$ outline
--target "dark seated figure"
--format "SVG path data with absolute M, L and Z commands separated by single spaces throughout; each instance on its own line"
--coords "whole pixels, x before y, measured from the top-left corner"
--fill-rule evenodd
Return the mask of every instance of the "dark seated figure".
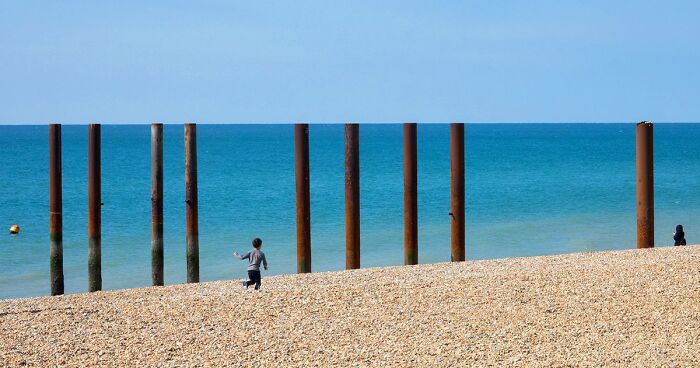
M 686 245 L 686 241 L 685 236 L 682 225 L 676 225 L 676 230 L 673 236 L 674 242 L 674 246 L 677 246 Z

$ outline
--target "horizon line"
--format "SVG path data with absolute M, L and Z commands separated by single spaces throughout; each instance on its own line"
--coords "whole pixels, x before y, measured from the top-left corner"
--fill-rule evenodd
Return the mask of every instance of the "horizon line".
M 700 123 L 700 121 L 660 121 L 656 122 L 652 120 L 626 121 L 564 121 L 560 122 L 548 121 L 530 121 L 518 122 L 514 121 L 492 122 L 471 121 L 467 122 L 461 121 L 400 121 L 388 122 L 372 121 L 366 122 L 349 120 L 351 121 L 339 122 L 335 121 L 329 122 L 311 122 L 307 121 L 289 122 L 199 122 L 192 121 L 176 122 L 164 122 L 160 121 L 146 122 L 107 122 L 103 123 L 95 122 L 55 122 L 41 123 L 33 122 L 29 123 L 19 122 L 8 122 L 0 123 L 0 126 L 45 126 L 51 124 L 72 125 L 77 126 L 93 124 L 108 125 L 148 125 L 156 123 L 167 125 L 182 125 L 190 123 L 195 123 L 198 125 L 291 125 L 298 124 L 321 125 L 339 125 L 351 123 L 378 125 L 389 125 L 409 123 L 426 124 L 449 124 L 453 123 L 474 124 L 501 124 L 505 125 L 524 124 L 636 124 L 640 122 L 649 121 L 655 124 L 695 124 Z

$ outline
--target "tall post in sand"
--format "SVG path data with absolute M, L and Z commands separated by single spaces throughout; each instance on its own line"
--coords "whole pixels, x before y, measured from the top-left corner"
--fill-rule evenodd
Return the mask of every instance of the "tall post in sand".
M 296 186 L 296 225 L 297 247 L 297 273 L 307 273 L 311 272 L 311 243 L 310 220 L 310 195 L 309 172 L 309 129 L 308 124 L 299 123 L 295 125 L 294 135 L 295 145 L 295 164 Z
M 184 126 L 185 179 L 186 226 L 187 283 L 195 283 L 199 282 L 199 251 L 198 228 L 197 168 L 196 128 L 196 124 L 187 122 Z
M 465 260 L 465 204 L 464 145 L 464 123 L 452 123 L 450 126 L 450 158 L 451 180 L 451 204 L 450 208 L 451 234 L 451 261 L 456 262 Z
M 360 188 L 359 145 L 359 125 L 354 123 L 345 124 L 344 136 L 345 144 L 345 211 L 346 233 L 346 269 L 355 269 L 360 268 Z
M 405 123 L 403 127 L 404 169 L 404 265 L 414 265 L 418 263 L 418 233 L 417 210 L 417 127 L 416 123 Z
M 654 247 L 654 208 L 653 151 L 653 123 L 645 121 L 636 124 L 636 177 L 637 183 L 636 187 L 637 197 L 637 248 L 649 248 Z
M 163 131 L 163 124 L 154 122 L 151 126 L 151 130 L 152 182 L 151 198 L 152 204 L 152 247 L 151 251 L 152 257 L 152 285 L 157 286 L 164 285 L 163 223 L 163 139 L 162 135 Z
M 89 124 L 88 129 L 88 290 L 91 292 L 102 290 L 101 261 L 101 124 Z
M 61 124 L 49 124 L 49 131 L 49 218 L 50 222 L 49 226 L 50 234 L 50 273 L 51 295 L 60 295 L 64 293 L 63 252 L 62 221 L 62 183 L 61 142 Z

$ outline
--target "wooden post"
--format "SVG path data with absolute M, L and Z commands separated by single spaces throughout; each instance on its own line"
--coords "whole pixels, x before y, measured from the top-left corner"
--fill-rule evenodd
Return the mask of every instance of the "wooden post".
M 355 269 L 360 268 L 360 172 L 359 141 L 359 124 L 345 124 L 345 211 L 346 233 L 346 269 Z
M 197 186 L 197 159 L 196 136 L 196 124 L 187 122 L 184 126 L 185 156 L 185 174 L 186 218 L 187 265 L 187 283 L 195 283 L 199 282 L 199 252 L 198 229 L 198 209 Z
M 63 252 L 62 221 L 62 183 L 61 142 L 61 124 L 49 124 L 49 184 L 50 252 L 50 273 L 51 295 L 60 295 L 64 293 Z
M 295 164 L 296 186 L 296 225 L 297 247 L 297 273 L 307 273 L 311 272 L 311 243 L 310 220 L 310 194 L 309 171 L 309 125 L 300 123 L 295 125 L 294 137 L 295 141 Z
M 451 222 L 451 261 L 456 262 L 465 261 L 465 186 L 464 163 L 464 124 L 460 123 L 452 123 L 450 126 L 450 151 L 451 183 L 451 210 L 450 214 Z
M 88 129 L 88 288 L 90 292 L 98 291 L 102 289 L 101 263 L 101 124 L 89 124 Z
M 417 203 L 417 127 L 416 123 L 405 123 L 403 127 L 404 169 L 404 264 L 409 265 L 414 265 L 418 263 L 418 240 Z
M 637 248 L 649 248 L 654 247 L 654 183 L 653 160 L 653 124 L 650 122 L 641 122 L 636 125 L 636 175 L 637 183 L 636 187 L 637 195 Z
M 156 286 L 160 286 L 164 285 L 163 223 L 163 139 L 162 135 L 163 131 L 163 124 L 154 122 L 151 126 L 151 130 L 152 182 L 151 198 L 152 204 L 152 247 L 151 251 L 152 257 L 152 285 Z

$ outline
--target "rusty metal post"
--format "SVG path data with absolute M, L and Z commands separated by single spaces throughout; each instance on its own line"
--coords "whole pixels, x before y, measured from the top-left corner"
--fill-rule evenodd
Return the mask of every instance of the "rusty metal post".
M 310 221 L 310 195 L 309 172 L 309 129 L 308 124 L 300 124 L 295 124 L 294 138 L 295 140 L 295 163 L 296 185 L 296 225 L 297 247 L 297 273 L 307 273 L 311 272 L 311 244 Z
M 346 233 L 346 269 L 355 269 L 360 268 L 360 168 L 359 145 L 359 124 L 345 124 L 344 136 L 345 144 L 345 211 Z
M 63 252 L 62 221 L 62 178 L 61 147 L 61 124 L 49 124 L 49 200 L 50 222 L 49 226 L 50 234 L 50 273 L 51 295 L 60 295 L 64 293 Z
M 404 264 L 409 265 L 414 265 L 418 263 L 418 245 L 417 198 L 417 127 L 416 123 L 405 123 L 403 127 L 404 171 Z
M 196 124 L 187 122 L 184 126 L 185 178 L 186 225 L 187 259 L 187 283 L 195 283 L 199 282 L 199 252 L 198 229 L 197 167 L 196 128 Z
M 88 290 L 91 292 L 102 290 L 101 261 L 101 124 L 89 124 L 88 129 Z
M 653 145 L 653 123 L 645 121 L 636 124 L 636 177 L 637 183 L 636 187 L 637 197 L 637 248 L 649 248 L 654 247 L 654 200 Z
M 450 126 L 450 158 L 451 180 L 451 204 L 450 208 L 451 228 L 451 261 L 456 262 L 465 260 L 465 189 L 464 146 L 464 123 L 452 123 Z
M 163 223 L 163 124 L 154 122 L 151 126 L 151 130 L 152 182 L 151 198 L 152 204 L 152 247 L 151 251 L 152 257 L 152 285 L 157 286 L 164 285 Z

